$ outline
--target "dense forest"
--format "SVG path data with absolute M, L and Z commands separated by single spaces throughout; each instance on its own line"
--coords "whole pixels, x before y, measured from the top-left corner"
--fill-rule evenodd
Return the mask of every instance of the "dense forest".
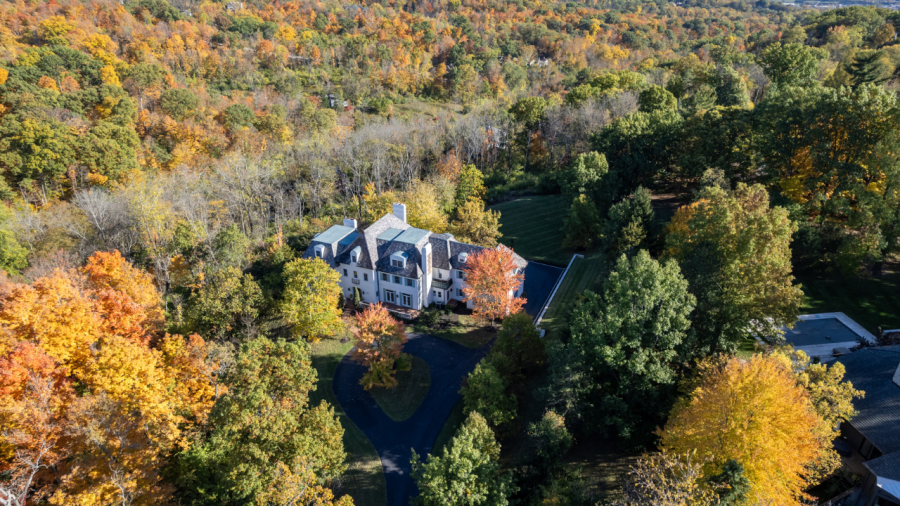
M 400 343 L 403 332 L 377 315 L 341 320 L 334 279 L 301 256 L 315 235 L 348 216 L 369 224 L 405 201 L 412 225 L 491 247 L 503 239 L 502 215 L 491 206 L 527 195 L 559 195 L 564 252 L 593 254 L 603 275 L 566 309 L 566 323 L 541 341 L 528 321 L 508 315 L 492 349 L 462 387 L 467 415 L 443 455 L 417 456 L 413 465 L 422 504 L 795 504 L 804 504 L 811 489 L 834 475 L 839 463 L 830 445 L 836 420 L 852 417 L 856 389 L 841 380 L 841 365 L 825 367 L 780 346 L 781 325 L 792 325 L 804 300 L 797 271 L 865 280 L 881 276 L 900 248 L 900 108 L 896 94 L 900 72 L 900 13 L 873 7 L 807 10 L 770 1 L 512 0 L 361 1 L 21 0 L 0 3 L 0 365 L 0 504 L 369 504 L 342 480 L 355 449 L 345 447 L 347 428 L 314 361 L 321 338 L 369 335 L 377 324 Z M 611 437 L 631 456 L 647 452 L 612 496 L 592 494 L 589 474 L 562 464 L 572 447 L 574 438 Z M 729 456 L 708 445 L 715 405 L 731 394 L 761 405 L 771 424 L 793 420 L 781 439 L 728 433 Z M 670 195 L 680 206 L 672 216 L 659 216 L 658 196 Z M 739 354 L 758 335 L 773 336 L 754 354 Z M 532 401 L 541 407 L 537 420 L 516 413 Z M 452 459 L 472 462 L 466 483 Z M 743 384 L 747 391 L 726 393 L 729 382 Z M 327 323 L 306 315 L 336 313 Z

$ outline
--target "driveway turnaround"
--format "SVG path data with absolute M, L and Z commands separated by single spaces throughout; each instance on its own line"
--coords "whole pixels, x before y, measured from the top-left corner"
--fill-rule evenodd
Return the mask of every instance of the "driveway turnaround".
M 387 502 L 388 506 L 407 506 L 412 496 L 417 495 L 417 489 L 410 475 L 411 467 L 410 461 L 412 448 L 423 458 L 430 452 L 435 441 L 456 403 L 461 397 L 459 393 L 462 380 L 488 351 L 491 343 L 477 349 L 468 348 L 448 340 L 424 334 L 410 333 L 403 350 L 424 360 L 430 368 L 431 384 L 428 394 L 412 417 L 402 422 L 395 422 L 388 417 L 359 383 L 365 371 L 365 367 L 350 361 L 351 353 L 344 356 L 335 373 L 333 380 L 333 389 L 343 410 L 373 444 L 380 456 L 386 480 Z

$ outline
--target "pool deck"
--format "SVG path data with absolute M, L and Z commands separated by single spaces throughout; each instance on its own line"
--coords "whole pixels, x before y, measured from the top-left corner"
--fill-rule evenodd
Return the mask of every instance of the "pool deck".
M 799 315 L 798 323 L 802 322 L 821 323 L 813 328 L 830 336 L 833 335 L 834 340 L 827 340 L 825 335 L 805 335 L 796 333 L 791 329 L 785 329 L 785 337 L 788 344 L 794 345 L 795 349 L 804 351 L 810 357 L 819 357 L 821 361 L 833 360 L 833 349 L 838 348 L 852 348 L 857 346 L 857 337 L 865 339 L 871 344 L 876 344 L 876 337 L 842 312 L 833 312 L 804 315 Z M 835 324 L 843 324 L 828 326 L 828 320 L 835 320 Z

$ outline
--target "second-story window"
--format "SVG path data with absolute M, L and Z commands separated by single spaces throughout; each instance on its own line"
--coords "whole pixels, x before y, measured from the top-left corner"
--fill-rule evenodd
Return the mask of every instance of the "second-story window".
M 381 275 L 381 280 L 386 282 L 389 280 L 389 276 L 387 274 L 383 273 Z
M 401 284 L 401 278 L 398 276 L 393 276 L 393 282 L 396 284 Z
M 415 280 L 407 278 L 406 281 L 406 286 L 410 287 L 414 287 L 415 285 Z
M 343 269 L 343 275 L 346 277 L 348 274 L 347 269 Z
M 457 278 L 460 279 L 465 279 L 464 272 L 460 270 L 461 271 L 457 271 Z
M 353 271 L 353 276 L 354 278 L 358 278 L 358 276 L 357 271 Z
M 366 273 L 364 273 L 363 277 L 364 281 L 368 281 L 368 274 Z
M 439 270 L 437 271 L 438 275 L 438 279 L 442 279 L 442 271 Z

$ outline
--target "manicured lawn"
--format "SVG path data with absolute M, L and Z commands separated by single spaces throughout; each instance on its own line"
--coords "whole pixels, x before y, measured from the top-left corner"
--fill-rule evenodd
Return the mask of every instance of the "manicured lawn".
M 488 323 L 467 315 L 458 315 L 458 317 L 458 321 L 453 321 L 449 319 L 457 315 L 442 316 L 441 322 L 435 327 L 430 327 L 420 324 L 413 325 L 411 329 L 415 332 L 429 334 L 456 342 L 470 348 L 479 348 L 489 342 L 496 334 L 488 328 Z
M 392 388 L 373 388 L 370 393 L 382 410 L 394 421 L 401 422 L 411 417 L 427 395 L 431 384 L 430 370 L 426 362 L 420 358 L 411 355 L 411 366 L 409 371 L 400 371 L 396 373 L 397 385 Z
M 826 276 L 801 273 L 796 276 L 804 291 L 804 304 L 800 311 L 803 314 L 830 312 L 843 312 L 875 335 L 879 326 L 883 329 L 893 329 L 900 328 L 900 298 L 897 291 L 900 286 L 900 275 L 896 272 L 888 272 L 882 277 L 872 278 L 846 277 L 836 273 Z
M 311 345 L 312 353 L 312 364 L 318 374 L 317 390 L 310 393 L 310 405 L 318 405 L 323 399 L 332 406 L 344 429 L 344 447 L 348 454 L 348 469 L 335 487 L 335 496 L 349 494 L 357 506 L 384 506 L 387 500 L 385 480 L 380 460 L 373 446 L 366 437 L 346 415 L 337 402 L 332 387 L 332 382 L 335 371 L 341 359 L 352 347 L 352 342 L 340 343 L 341 335 L 324 339 L 317 343 Z
M 541 323 L 540 327 L 547 330 L 548 334 L 556 332 L 565 327 L 565 320 L 578 295 L 589 289 L 596 290 L 598 285 L 603 281 L 607 271 L 603 256 L 599 253 L 592 253 L 575 259 L 555 295 Z
M 570 260 L 573 252 L 562 248 L 563 235 L 562 224 L 567 210 L 564 207 L 564 199 L 560 194 L 550 196 L 527 196 L 492 206 L 491 209 L 501 212 L 500 220 L 502 237 L 499 242 L 511 247 L 526 259 L 564 267 Z

